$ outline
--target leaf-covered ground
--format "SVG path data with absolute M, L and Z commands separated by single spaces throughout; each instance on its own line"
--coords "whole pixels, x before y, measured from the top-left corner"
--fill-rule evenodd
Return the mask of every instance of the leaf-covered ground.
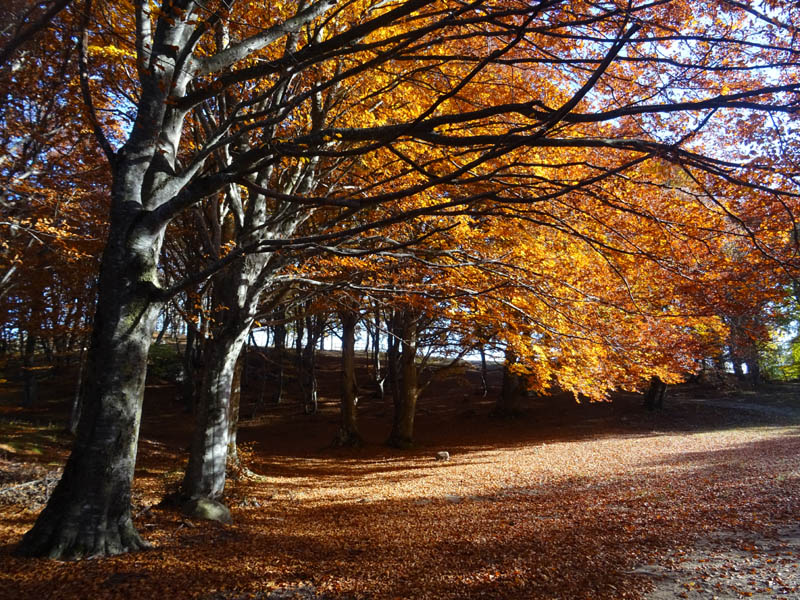
M 330 450 L 336 426 L 335 403 L 326 401 L 319 416 L 303 416 L 295 403 L 271 408 L 244 422 L 240 434 L 245 462 L 253 474 L 230 482 L 227 499 L 236 521 L 232 527 L 190 520 L 156 504 L 180 479 L 191 424 L 167 388 L 150 388 L 146 405 L 134 498 L 137 525 L 155 549 L 140 554 L 71 563 L 16 558 L 10 553 L 39 510 L 53 471 L 68 449 L 65 437 L 36 436 L 36 453 L 21 442 L 0 452 L 0 598 L 199 598 L 223 600 L 245 598 L 654 598 L 788 598 L 800 596 L 800 532 L 795 524 L 800 513 L 800 402 L 795 385 L 774 386 L 758 392 L 724 397 L 689 389 L 672 393 L 662 413 L 643 412 L 639 398 L 623 395 L 610 404 L 577 405 L 565 398 L 532 400 L 520 419 L 489 419 L 491 405 L 452 382 L 431 390 L 422 401 L 418 425 L 419 446 L 411 452 L 392 451 L 379 444 L 388 432 L 388 407 L 371 400 L 359 405 L 368 446 L 355 450 Z M 55 401 L 28 412 L 18 410 L 7 396 L 2 405 L 5 432 L 22 423 L 35 428 L 62 417 Z M 450 451 L 451 461 L 435 461 L 438 450 Z

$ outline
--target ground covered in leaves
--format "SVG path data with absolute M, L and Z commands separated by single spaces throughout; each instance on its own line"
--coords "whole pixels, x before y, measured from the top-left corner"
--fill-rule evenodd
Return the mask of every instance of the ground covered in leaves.
M 491 419 L 491 397 L 482 400 L 471 379 L 462 377 L 428 389 L 420 404 L 417 448 L 396 452 L 380 445 L 388 433 L 390 407 L 372 399 L 358 405 L 367 446 L 351 450 L 330 448 L 337 420 L 334 397 L 324 398 L 320 414 L 308 416 L 293 402 L 256 411 L 245 410 L 240 435 L 243 459 L 252 473 L 232 481 L 226 498 L 235 519 L 231 526 L 189 520 L 173 510 L 155 506 L 180 480 L 192 424 L 167 385 L 148 388 L 134 495 L 135 523 L 154 549 L 133 555 L 71 563 L 15 558 L 12 549 L 36 518 L 70 445 L 60 428 L 68 403 L 57 391 L 33 409 L 19 409 L 13 386 L 5 386 L 0 411 L 0 598 L 198 598 L 218 600 L 253 598 L 432 598 L 785 598 L 800 597 L 800 465 L 800 388 L 793 384 L 767 386 L 757 391 L 725 391 L 690 387 L 671 391 L 663 411 L 646 413 L 635 395 L 619 395 L 612 403 L 578 404 L 566 397 L 530 399 L 520 418 Z M 450 452 L 450 461 L 434 460 L 442 449 Z

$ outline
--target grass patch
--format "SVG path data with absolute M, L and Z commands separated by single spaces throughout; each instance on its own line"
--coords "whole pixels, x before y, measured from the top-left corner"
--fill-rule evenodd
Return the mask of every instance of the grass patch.
M 39 424 L 14 420 L 9 421 L 0 421 L 0 437 L 3 441 L 0 445 L 0 452 L 17 455 L 40 456 L 53 449 L 59 449 L 68 442 L 68 436 L 59 425 L 53 423 Z

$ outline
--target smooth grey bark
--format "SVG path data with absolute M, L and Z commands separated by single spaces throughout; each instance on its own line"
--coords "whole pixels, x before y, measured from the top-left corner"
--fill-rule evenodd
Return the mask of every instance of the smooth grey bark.
M 205 343 L 204 368 L 194 433 L 189 459 L 180 494 L 186 499 L 206 498 L 218 501 L 224 491 L 228 461 L 233 457 L 228 451 L 235 451 L 235 434 L 238 421 L 239 406 L 238 402 L 239 386 L 236 381 L 236 365 L 253 323 L 262 294 L 272 281 L 272 276 L 283 260 L 268 251 L 246 255 L 228 266 L 214 276 L 212 305 L 218 307 L 210 337 Z M 302 221 L 295 219 L 280 222 L 278 231 L 264 227 L 268 214 L 264 196 L 254 195 L 249 200 L 244 231 L 224 233 L 226 239 L 234 238 L 238 244 L 246 246 L 258 240 L 259 236 L 277 233 L 284 235 L 291 233 Z M 309 345 L 315 343 L 309 330 Z M 269 172 L 262 176 L 268 178 Z
M 211 337 L 206 343 L 208 351 L 205 356 L 202 388 L 190 456 L 180 494 L 187 499 L 206 498 L 217 501 L 223 493 L 229 459 L 236 459 L 235 435 L 238 422 L 240 385 L 237 381 L 237 362 L 253 323 L 262 293 L 269 285 L 275 269 L 280 263 L 273 252 L 246 253 L 214 276 L 212 305 L 217 308 Z M 264 194 L 251 193 L 244 199 L 237 186 L 228 186 L 225 191 L 225 211 L 219 202 L 211 203 L 214 216 L 210 224 L 215 233 L 212 250 L 219 257 L 224 243 L 235 243 L 238 248 L 252 247 L 273 236 L 289 236 L 307 217 L 292 213 L 276 218 L 286 208 L 279 204 L 271 208 Z M 280 191 L 287 193 L 306 193 L 314 183 L 314 169 L 302 173 L 296 169 Z M 219 56 L 233 50 L 226 25 L 220 22 L 215 33 Z M 274 168 L 269 166 L 252 175 L 251 183 L 265 188 L 271 185 Z M 223 94 L 219 99 L 220 118 L 227 118 L 228 98 Z M 234 160 L 229 148 L 222 152 L 221 162 L 229 164 Z M 287 52 L 296 47 L 296 41 L 290 35 Z M 280 89 L 285 91 L 288 81 Z M 312 159 L 308 165 L 317 165 Z
M 218 501 L 224 490 L 228 462 L 235 452 L 235 437 L 239 408 L 239 387 L 236 381 L 236 365 L 254 320 L 261 295 L 270 284 L 276 268 L 285 260 L 270 252 L 249 253 L 230 264 L 214 276 L 212 306 L 217 307 L 212 334 L 207 343 L 201 392 L 190 456 L 180 494 L 187 499 L 206 498 Z M 214 216 L 210 224 L 216 234 L 212 249 L 219 257 L 224 243 L 234 243 L 239 248 L 254 247 L 266 239 L 291 235 L 308 218 L 305 213 L 285 212 L 285 206 L 268 202 L 265 195 L 252 192 L 245 199 L 237 186 L 228 186 L 225 191 L 224 211 L 220 202 L 211 203 Z M 309 169 L 305 171 L 296 168 L 284 179 L 283 193 L 307 193 L 315 183 L 315 159 L 307 163 Z M 271 186 L 274 174 L 278 183 L 286 173 L 276 173 L 271 165 L 252 175 L 252 183 L 264 188 Z M 226 27 L 221 23 L 217 30 L 217 42 L 220 54 L 232 48 Z M 222 96 L 219 103 L 222 117 L 226 117 L 227 98 Z M 225 149 L 222 161 L 229 165 L 234 157 Z M 316 409 L 316 384 L 312 376 L 314 409 Z M 286 50 L 291 51 L 293 42 L 291 35 Z M 315 343 L 309 330 L 309 344 Z
M 416 406 L 419 393 L 418 384 L 418 372 L 416 362 L 418 327 L 418 320 L 410 311 L 404 310 L 396 314 L 396 330 L 399 334 L 401 349 L 399 363 L 399 378 L 398 395 L 395 399 L 395 407 L 392 428 L 387 444 L 399 448 L 410 448 L 413 444 L 413 434 Z
M 209 340 L 206 345 L 205 365 L 197 409 L 196 419 L 189 460 L 182 484 L 182 495 L 186 498 L 205 497 L 218 500 L 224 490 L 230 435 L 230 417 L 229 408 L 231 392 L 233 386 L 235 366 L 241 341 L 234 338 L 233 340 Z
M 359 317 L 357 312 L 348 310 L 340 312 L 340 318 L 342 325 L 342 342 L 341 365 L 342 378 L 341 383 L 341 396 L 340 411 L 341 415 L 340 426 L 334 444 L 341 446 L 359 446 L 363 441 L 358 429 L 357 416 L 357 385 L 355 369 L 355 330 Z
M 235 393 L 237 364 L 252 324 L 260 294 L 260 290 L 256 280 L 260 277 L 268 256 L 260 254 L 245 257 L 216 275 L 213 282 L 213 305 L 220 308 L 211 337 L 205 342 L 204 369 L 190 454 L 182 485 L 181 494 L 186 499 L 203 497 L 215 500 L 220 498 L 224 490 L 231 439 L 238 419 L 238 402 Z

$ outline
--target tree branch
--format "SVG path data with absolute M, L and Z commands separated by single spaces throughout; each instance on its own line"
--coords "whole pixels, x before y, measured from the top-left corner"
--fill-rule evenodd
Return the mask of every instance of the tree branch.
M 87 111 L 89 120 L 94 136 L 104 153 L 112 169 L 116 162 L 116 155 L 105 134 L 98 119 L 92 98 L 88 73 L 88 28 L 91 12 L 92 0 L 86 0 L 84 10 L 81 30 L 81 41 L 79 45 L 79 75 L 82 95 L 85 107 Z
M 65 8 L 70 4 L 72 0 L 55 0 L 50 5 L 41 15 L 37 20 L 26 26 L 21 26 L 17 33 L 0 49 L 0 67 L 4 66 L 8 61 L 13 53 L 22 45 L 33 37 L 37 33 L 43 29 Z

